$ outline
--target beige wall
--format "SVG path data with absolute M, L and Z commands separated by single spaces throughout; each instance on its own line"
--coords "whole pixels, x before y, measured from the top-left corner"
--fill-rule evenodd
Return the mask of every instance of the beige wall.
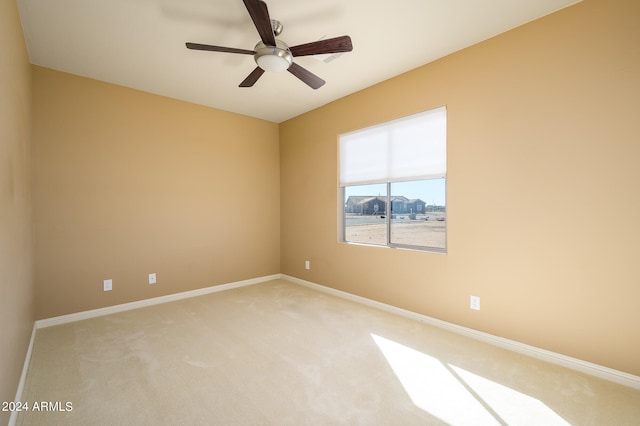
M 34 205 L 37 318 L 44 318 L 278 273 L 280 269 L 279 188 L 279 130 L 277 124 L 208 108 L 38 67 L 33 67 L 34 119 L 33 131 Z M 113 291 L 102 292 L 103 279 L 113 279 Z M 157 272 L 157 285 L 148 285 L 147 273 Z
M 33 306 L 33 266 L 31 220 L 30 141 L 30 114 L 31 104 L 30 67 L 15 0 L 0 0 L 0 341 L 2 345 L 0 352 L 0 401 L 10 401 L 14 398 L 33 326 L 34 313 Z M 6 424 L 9 418 L 8 413 L 0 411 L 0 424 Z
M 638 267 L 640 223 L 640 2 L 633 0 L 588 0 L 284 123 L 280 127 L 281 173 L 282 272 L 461 325 L 635 374 L 640 376 L 640 273 Z M 448 107 L 448 255 L 341 244 L 337 242 L 337 172 L 337 134 L 443 105 Z M 469 310 L 469 295 L 480 295 L 482 311 Z M 311 271 L 304 270 L 304 259 L 311 260 Z

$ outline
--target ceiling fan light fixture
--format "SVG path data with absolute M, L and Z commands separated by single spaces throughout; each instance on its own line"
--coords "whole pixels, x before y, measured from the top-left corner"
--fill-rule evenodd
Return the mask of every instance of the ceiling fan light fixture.
M 293 56 L 286 44 L 276 39 L 276 46 L 267 46 L 261 42 L 256 45 L 254 58 L 258 66 L 265 71 L 272 72 L 278 72 L 286 70 L 290 67 L 293 62 Z
M 186 48 L 196 50 L 203 50 L 238 54 L 253 55 L 257 66 L 240 84 L 239 87 L 252 87 L 265 72 L 280 72 L 286 70 L 301 81 L 314 90 L 323 86 L 326 82 L 308 70 L 293 61 L 294 56 L 310 56 L 342 53 L 352 51 L 351 38 L 347 35 L 296 45 L 291 47 L 276 38 L 281 34 L 283 27 L 279 21 L 270 18 L 267 6 L 264 0 L 243 0 L 249 14 L 260 37 L 261 41 L 256 44 L 254 50 L 241 49 L 205 44 L 186 42 Z

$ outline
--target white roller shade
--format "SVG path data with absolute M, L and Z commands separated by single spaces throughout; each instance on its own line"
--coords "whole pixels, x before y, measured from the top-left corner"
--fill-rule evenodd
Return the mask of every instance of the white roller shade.
M 445 177 L 446 173 L 446 106 L 438 108 L 353 132 L 340 135 L 340 185 L 344 186 L 386 182 L 392 182 L 438 178 Z

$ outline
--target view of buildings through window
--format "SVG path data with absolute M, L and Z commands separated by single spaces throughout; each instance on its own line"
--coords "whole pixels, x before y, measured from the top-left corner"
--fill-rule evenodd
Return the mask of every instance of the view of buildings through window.
M 446 183 L 444 178 L 438 179 L 353 186 L 344 187 L 344 240 L 348 242 L 383 245 L 391 245 L 424 248 L 428 248 L 437 251 L 443 251 L 446 247 Z

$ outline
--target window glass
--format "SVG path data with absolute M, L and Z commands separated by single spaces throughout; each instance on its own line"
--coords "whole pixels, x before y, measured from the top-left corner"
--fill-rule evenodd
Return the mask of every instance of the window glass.
M 386 203 L 387 193 L 387 184 L 373 184 L 371 185 L 365 185 L 346 187 L 344 193 L 344 240 L 348 242 L 352 242 L 383 245 L 387 245 Z
M 426 180 L 394 183 L 390 183 L 390 200 L 391 204 L 390 229 L 390 244 L 403 246 L 426 247 L 444 250 L 446 246 L 446 222 L 445 179 Z

